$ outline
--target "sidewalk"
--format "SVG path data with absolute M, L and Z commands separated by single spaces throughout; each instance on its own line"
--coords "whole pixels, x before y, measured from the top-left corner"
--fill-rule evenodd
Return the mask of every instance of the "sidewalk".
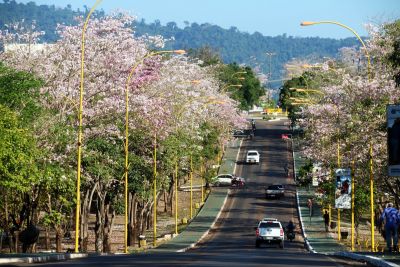
M 308 198 L 315 197 L 314 189 L 305 188 L 298 187 L 296 191 L 298 206 L 298 211 L 305 242 L 305 247 L 312 253 L 316 253 L 327 254 L 366 262 L 372 266 L 383 266 L 387 267 L 400 266 L 396 264 L 400 262 L 398 255 L 385 255 L 382 253 L 349 252 L 347 248 L 329 235 L 325 230 L 325 226 L 321 207 L 314 202 L 313 209 L 313 213 L 310 219 L 307 203 Z M 301 157 L 298 152 L 293 152 L 295 180 L 297 178 L 298 172 L 301 166 L 305 163 L 305 159 Z M 330 232 L 335 231 L 331 229 Z
M 346 247 L 340 244 L 334 239 L 325 231 L 325 226 L 321 211 L 321 207 L 314 203 L 313 208 L 313 213 L 310 218 L 307 202 L 308 198 L 314 197 L 314 189 L 309 191 L 305 188 L 298 188 L 297 191 L 298 198 L 300 210 L 299 211 L 302 222 L 304 234 L 305 237 L 309 243 L 309 250 L 316 253 L 330 253 L 342 251 L 347 251 Z
M 176 237 L 160 245 L 156 248 L 147 250 L 151 253 L 156 252 L 183 252 L 191 248 L 205 236 L 206 236 L 219 216 L 220 211 L 221 211 L 227 198 L 229 189 L 228 187 L 220 187 L 218 188 L 213 188 L 201 210 L 193 219 L 187 227 Z M 227 147 L 218 172 L 219 174 L 226 173 L 234 173 L 235 171 L 237 157 L 240 147 L 240 140 L 236 140 L 236 142 L 232 143 Z

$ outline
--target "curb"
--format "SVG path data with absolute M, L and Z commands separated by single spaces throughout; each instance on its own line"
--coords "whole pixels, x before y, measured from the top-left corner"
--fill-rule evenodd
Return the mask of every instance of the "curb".
M 300 207 L 299 198 L 297 188 L 296 186 L 296 198 L 298 214 L 303 236 L 305 244 L 304 245 L 306 249 L 312 253 L 317 253 L 313 248 L 309 242 L 305 230 L 302 218 L 301 208 Z
M 0 264 L 9 263 L 39 263 L 55 261 L 63 261 L 71 259 L 83 258 L 88 257 L 88 254 L 84 253 L 70 253 L 66 254 L 54 254 L 48 255 L 34 256 L 18 257 L 0 258 Z
M 377 257 L 366 255 L 361 255 L 356 253 L 348 252 L 335 252 L 337 253 L 329 254 L 325 254 L 335 256 L 349 258 L 353 260 L 362 261 L 364 261 L 374 266 L 383 267 L 391 267 L 400 266 L 398 265 L 381 259 Z

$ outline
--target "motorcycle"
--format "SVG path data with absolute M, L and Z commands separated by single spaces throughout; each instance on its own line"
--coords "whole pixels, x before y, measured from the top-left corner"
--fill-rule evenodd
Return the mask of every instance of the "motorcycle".
M 236 187 L 240 188 L 245 186 L 245 182 L 243 178 L 239 177 L 234 177 L 232 180 L 231 185 L 232 187 Z
M 292 230 L 288 230 L 286 234 L 287 235 L 287 239 L 291 242 L 295 239 L 295 232 Z

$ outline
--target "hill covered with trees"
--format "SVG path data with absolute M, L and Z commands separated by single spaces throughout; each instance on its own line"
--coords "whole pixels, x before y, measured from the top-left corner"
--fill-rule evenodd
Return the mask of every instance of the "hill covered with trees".
M 141 20 L 134 25 L 137 37 L 144 34 L 154 35 L 158 34 L 171 39 L 167 44 L 168 48 L 181 49 L 195 49 L 203 47 L 208 47 L 219 54 L 224 63 L 230 63 L 234 62 L 251 66 L 260 72 L 272 74 L 272 80 L 281 79 L 283 65 L 294 58 L 299 59 L 317 60 L 323 57 L 335 58 L 340 48 L 345 47 L 360 46 L 356 38 L 336 39 L 312 37 L 306 38 L 288 36 L 284 34 L 277 36 L 265 36 L 258 32 L 252 33 L 243 32 L 235 27 L 227 29 L 207 23 L 201 24 L 185 22 L 185 28 L 179 28 L 175 22 L 170 22 L 163 26 L 158 20 L 151 23 Z M 64 8 L 58 8 L 53 5 L 36 5 L 33 1 L 26 4 L 18 3 L 14 0 L 3 0 L 0 4 L 0 29 L 4 30 L 6 24 L 24 19 L 26 23 L 35 20 L 37 29 L 47 32 L 42 42 L 54 42 L 57 38 L 56 28 L 57 24 L 62 24 L 75 25 L 74 17 L 85 14 L 89 9 L 81 10 L 72 10 L 70 5 Z M 104 16 L 104 11 L 96 11 L 96 16 Z M 266 54 L 267 52 L 275 54 L 269 58 Z

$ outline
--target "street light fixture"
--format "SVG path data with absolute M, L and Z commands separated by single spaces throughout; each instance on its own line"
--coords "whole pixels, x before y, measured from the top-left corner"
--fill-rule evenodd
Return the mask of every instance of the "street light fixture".
M 289 88 L 289 90 L 297 92 L 306 92 L 306 93 L 310 92 L 319 94 L 324 95 L 324 93 L 319 90 L 315 89 L 311 89 L 297 88 Z
M 233 73 L 231 77 L 232 79 L 235 75 L 240 74 L 247 74 L 247 71 L 240 71 Z
M 81 61 L 80 84 L 80 94 L 78 118 L 79 118 L 78 134 L 78 138 L 77 165 L 77 178 L 76 199 L 77 197 L 76 205 L 76 209 L 75 242 L 75 253 L 79 252 L 79 240 L 80 208 L 80 187 L 81 165 L 82 143 L 82 135 L 83 137 L 82 128 L 83 122 L 82 118 L 83 108 L 84 81 L 84 62 L 85 40 L 85 34 L 90 17 L 96 8 L 101 2 L 101 0 L 97 0 L 94 5 L 91 9 L 87 16 L 83 26 L 81 40 Z
M 232 84 L 224 86 L 221 90 L 221 92 L 225 92 L 229 87 L 235 87 L 240 88 L 244 85 L 238 84 Z
M 128 162 L 129 158 L 128 147 L 129 123 L 129 85 L 133 74 L 139 65 L 143 63 L 145 59 L 158 55 L 170 53 L 175 54 L 186 54 L 185 50 L 165 50 L 159 51 L 152 52 L 146 55 L 140 60 L 132 67 L 127 79 L 125 91 L 125 103 L 126 105 L 125 120 L 125 166 L 124 170 L 125 174 L 125 186 L 124 190 L 125 202 L 125 220 L 124 233 L 125 231 L 124 240 L 124 252 L 127 253 L 128 241 Z M 154 207 L 154 244 L 156 244 L 156 207 Z M 154 165 L 154 192 L 156 192 L 156 162 Z M 156 196 L 154 193 L 154 205 L 156 205 Z M 156 154 L 156 144 L 155 146 L 155 150 L 154 157 Z
M 320 24 L 332 24 L 337 25 L 341 27 L 345 28 L 350 31 L 355 35 L 362 45 L 367 58 L 368 77 L 368 81 L 370 81 L 371 77 L 371 70 L 370 57 L 369 53 L 365 44 L 361 38 L 357 33 L 356 31 L 346 25 L 343 24 L 335 21 L 320 21 L 316 22 L 308 21 L 304 21 L 299 24 L 302 26 L 310 26 Z
M 266 52 L 266 54 L 269 58 L 269 79 L 271 79 L 272 73 L 272 56 L 275 56 L 276 54 L 277 53 L 270 52 Z

